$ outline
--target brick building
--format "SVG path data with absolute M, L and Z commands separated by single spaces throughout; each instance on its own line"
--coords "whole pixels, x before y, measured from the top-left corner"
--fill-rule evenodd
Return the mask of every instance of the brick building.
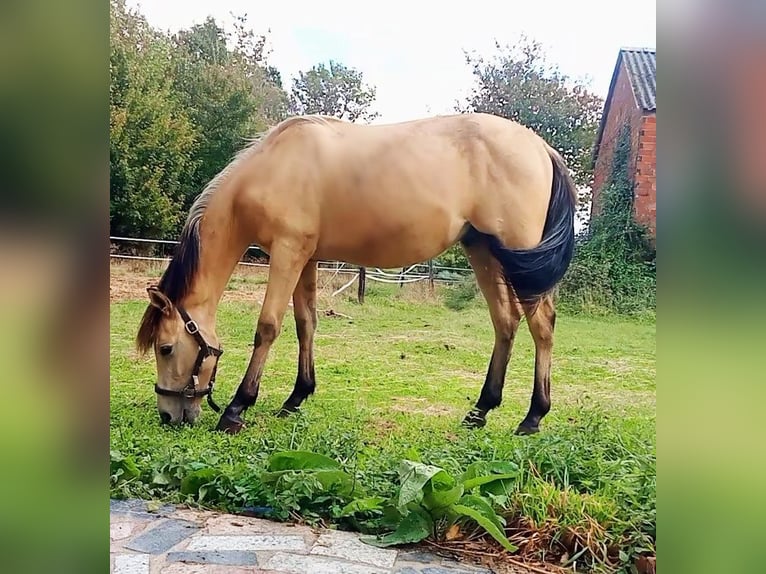
M 634 208 L 636 220 L 649 228 L 653 237 L 656 233 L 656 49 L 624 48 L 619 51 L 597 136 L 594 151 L 594 176 L 591 212 L 591 217 L 599 212 L 599 191 L 609 175 L 614 144 L 623 124 L 631 124 L 632 148 L 630 163 L 635 183 Z

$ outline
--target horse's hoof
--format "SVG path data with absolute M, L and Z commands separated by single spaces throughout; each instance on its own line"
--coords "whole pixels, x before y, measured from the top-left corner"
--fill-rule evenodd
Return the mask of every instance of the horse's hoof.
M 486 415 L 480 412 L 476 411 L 470 411 L 463 420 L 462 424 L 467 428 L 472 429 L 481 428 L 486 425 Z
M 299 409 L 295 408 L 287 407 L 283 406 L 278 412 L 277 410 L 276 417 L 279 418 L 285 418 L 291 415 L 297 411 Z
M 515 434 L 521 436 L 526 435 L 530 435 L 535 434 L 539 432 L 539 426 L 532 427 L 521 425 L 517 429 Z
M 222 431 L 228 434 L 234 435 L 239 433 L 246 426 L 243 420 L 238 416 L 231 418 L 223 414 L 216 428 L 217 431 Z

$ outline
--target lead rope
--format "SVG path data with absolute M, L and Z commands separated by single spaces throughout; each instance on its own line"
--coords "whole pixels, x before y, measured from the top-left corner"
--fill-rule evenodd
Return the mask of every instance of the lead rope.
M 208 384 L 209 391 L 207 395 L 207 401 L 209 405 L 215 412 L 220 413 L 221 409 L 215 402 L 213 398 L 213 394 L 215 378 L 216 376 L 218 363 L 216 362 Z M 221 352 L 217 357 L 220 357 Z

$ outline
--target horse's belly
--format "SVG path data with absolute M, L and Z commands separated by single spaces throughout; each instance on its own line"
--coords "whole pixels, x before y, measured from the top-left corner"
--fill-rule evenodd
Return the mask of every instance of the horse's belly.
M 323 231 L 320 235 L 315 258 L 323 260 L 336 260 L 362 266 L 392 268 L 410 265 L 436 257 L 456 241 L 465 223 L 461 218 L 450 215 L 443 210 L 439 212 L 420 215 L 408 214 L 398 217 L 371 217 L 360 212 L 341 221 L 336 218 L 328 225 L 323 225 Z

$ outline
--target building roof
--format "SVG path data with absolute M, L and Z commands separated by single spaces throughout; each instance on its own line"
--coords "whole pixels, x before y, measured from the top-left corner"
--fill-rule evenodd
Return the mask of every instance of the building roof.
M 633 89 L 637 104 L 645 111 L 656 111 L 656 49 L 642 49 L 622 48 L 618 60 L 618 67 L 620 58 L 624 61 Z
M 596 138 L 592 159 L 594 165 L 598 155 L 603 132 L 609 112 L 612 94 L 621 68 L 624 62 L 630 80 L 637 106 L 645 113 L 656 112 L 656 49 L 650 48 L 621 48 L 613 72 L 608 93 Z

